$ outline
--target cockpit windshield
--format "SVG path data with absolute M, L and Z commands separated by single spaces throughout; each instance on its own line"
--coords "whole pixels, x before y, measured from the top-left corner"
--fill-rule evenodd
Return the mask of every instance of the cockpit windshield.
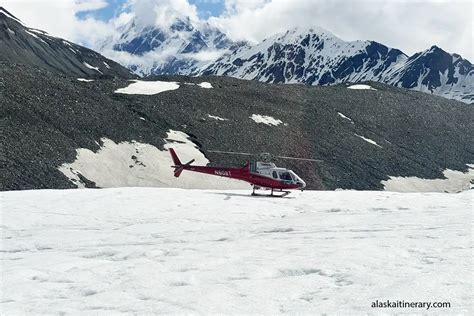
M 304 189 L 306 187 L 306 183 L 297 175 L 292 171 L 290 169 L 289 172 L 291 175 L 295 183 L 302 189 Z
M 300 180 L 300 179 L 293 171 L 289 170 L 289 172 L 291 176 L 294 181 Z

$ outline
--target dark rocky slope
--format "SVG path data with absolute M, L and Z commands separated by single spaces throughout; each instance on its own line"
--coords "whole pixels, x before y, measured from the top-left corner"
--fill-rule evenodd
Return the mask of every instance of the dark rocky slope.
M 12 63 L 19 63 L 42 68 L 52 71 L 78 77 L 111 77 L 116 76 L 124 78 L 130 78 L 135 77 L 128 69 L 92 50 L 65 40 L 51 36 L 48 33 L 25 26 L 21 21 L 0 6 L 0 61 Z
M 211 82 L 214 88 L 203 89 L 195 85 L 181 84 L 179 89 L 150 96 L 117 94 L 112 92 L 130 83 L 123 79 L 104 79 L 91 82 L 81 82 L 69 77 L 22 65 L 0 63 L 0 92 L 1 160 L 0 190 L 46 188 L 69 188 L 76 187 L 56 168 L 61 164 L 75 160 L 76 148 L 88 148 L 97 152 L 102 136 L 117 142 L 135 140 L 162 148 L 164 138 L 169 129 L 179 130 L 190 134 L 213 164 L 242 164 L 243 158 L 209 153 L 209 149 L 255 152 L 270 152 L 274 154 L 310 157 L 324 160 L 320 163 L 276 160 L 277 165 L 290 167 L 307 180 L 309 189 L 351 188 L 356 189 L 382 189 L 380 181 L 392 176 L 416 176 L 426 178 L 442 178 L 443 169 L 467 170 L 466 163 L 474 163 L 474 107 L 462 103 L 377 83 L 369 83 L 378 90 L 350 90 L 344 84 L 327 87 L 269 84 L 223 77 L 192 78 L 188 77 L 163 77 L 159 79 L 183 82 Z M 288 125 L 269 126 L 256 123 L 249 118 L 253 114 L 269 115 L 281 120 Z M 360 138 L 356 134 L 375 140 L 382 149 Z M 208 113 L 230 119 L 226 121 L 211 120 Z M 352 119 L 353 123 L 340 116 L 338 112 Z

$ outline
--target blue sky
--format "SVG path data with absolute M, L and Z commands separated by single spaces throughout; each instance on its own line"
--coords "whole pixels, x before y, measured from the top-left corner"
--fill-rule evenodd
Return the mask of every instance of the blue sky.
M 202 18 L 206 18 L 210 16 L 219 16 L 224 10 L 224 3 L 223 1 L 201 0 L 190 0 L 189 2 L 197 7 L 199 14 Z
M 108 0 L 108 6 L 102 9 L 91 11 L 79 12 L 75 15 L 79 18 L 84 18 L 90 16 L 96 19 L 104 21 L 108 21 L 113 18 L 117 16 L 121 11 L 123 6 L 128 0 Z M 214 0 L 189 0 L 189 3 L 196 6 L 200 18 L 206 19 L 212 16 L 216 17 L 222 14 L 225 8 L 225 4 L 224 1 Z

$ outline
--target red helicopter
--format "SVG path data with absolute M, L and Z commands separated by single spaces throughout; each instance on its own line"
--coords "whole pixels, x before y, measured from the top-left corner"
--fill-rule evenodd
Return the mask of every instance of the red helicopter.
M 260 188 L 271 189 L 271 196 L 283 197 L 289 194 L 291 189 L 300 189 L 302 192 L 306 186 L 305 182 L 291 170 L 284 168 L 279 168 L 273 163 L 266 161 L 258 161 L 248 162 L 242 167 L 221 167 L 199 166 L 190 165 L 196 160 L 193 159 L 183 165 L 173 148 L 169 149 L 174 165 L 174 176 L 179 177 L 183 170 L 191 171 L 236 179 L 248 182 L 253 186 L 253 190 L 252 195 L 257 195 L 254 190 Z M 290 159 L 308 161 L 321 161 L 314 159 L 281 156 L 272 156 L 276 158 Z M 220 151 L 214 150 L 208 152 L 253 156 L 255 155 L 248 153 Z M 271 155 L 262 153 L 264 160 L 268 160 Z M 283 193 L 278 195 L 274 195 L 274 190 Z

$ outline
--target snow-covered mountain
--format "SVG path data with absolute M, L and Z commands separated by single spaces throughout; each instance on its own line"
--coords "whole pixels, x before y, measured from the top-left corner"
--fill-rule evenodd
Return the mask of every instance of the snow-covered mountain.
M 474 69 L 472 64 L 466 59 L 457 54 L 450 54 L 436 46 L 432 46 L 431 48 L 410 57 L 403 63 L 402 67 L 395 67 L 385 74 L 382 82 L 387 83 L 401 87 L 434 94 L 468 103 L 474 103 Z
M 99 49 L 108 56 L 118 61 L 140 75 L 181 74 L 188 74 L 199 71 L 202 67 L 215 60 L 223 54 L 234 48 L 237 44 L 232 41 L 222 32 L 206 23 L 192 21 L 187 17 L 177 17 L 168 25 L 145 25 L 134 19 L 119 28 L 117 36 L 108 38 Z
M 63 39 L 54 37 L 43 31 L 27 27 L 20 20 L 0 6 L 0 61 L 11 63 L 20 63 L 53 71 L 68 75 L 81 76 L 116 76 L 124 78 L 134 77 L 129 70 L 117 63 L 105 57 L 94 51 Z
M 303 29 L 296 28 L 266 39 L 255 46 L 245 45 L 221 57 L 200 72 L 205 75 L 223 75 L 272 83 L 303 83 L 311 85 L 326 85 L 344 82 L 377 81 L 391 84 L 400 87 L 422 91 L 469 103 L 474 103 L 474 69 L 469 61 L 456 54 L 450 54 L 435 46 L 425 51 L 409 57 L 400 50 L 388 47 L 373 41 L 358 41 L 346 42 L 327 31 L 320 28 Z
M 324 29 L 302 29 L 296 28 L 281 34 L 275 35 L 254 46 L 246 45 L 222 57 L 202 71 L 203 74 L 224 75 L 273 83 L 306 83 L 312 85 L 325 85 L 348 81 L 363 81 L 380 79 L 383 73 L 394 66 L 402 64 L 408 57 L 400 51 L 389 48 L 376 42 L 364 41 L 345 42 Z

